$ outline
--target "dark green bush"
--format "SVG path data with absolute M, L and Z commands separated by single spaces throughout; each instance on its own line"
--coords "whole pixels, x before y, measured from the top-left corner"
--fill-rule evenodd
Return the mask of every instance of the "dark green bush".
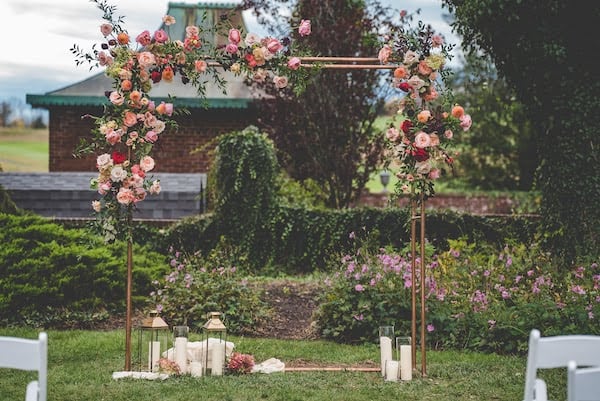
M 122 243 L 107 245 L 83 229 L 68 229 L 37 216 L 15 216 L 0 213 L 0 241 L 4 244 L 0 251 L 0 320 L 11 322 L 32 321 L 32 316 L 45 316 L 45 322 L 52 320 L 49 315 L 54 313 L 63 314 L 79 312 L 92 313 L 100 311 L 122 311 L 125 303 L 126 269 L 126 244 Z M 150 293 L 152 280 L 162 276 L 166 268 L 165 257 L 142 247 L 134 247 L 133 294 L 137 299 Z
M 1 184 L 0 187 L 0 213 L 12 214 L 17 215 L 23 214 L 23 211 L 17 207 L 10 197 L 9 193 L 5 189 Z
M 267 221 L 268 226 L 255 236 L 256 241 L 248 244 L 256 249 L 254 253 L 249 255 L 249 265 L 264 273 L 284 272 L 292 274 L 323 270 L 333 253 L 348 252 L 351 248 L 350 233 L 365 230 L 372 233 L 374 242 L 382 246 L 404 246 L 410 239 L 410 228 L 406 225 L 409 214 L 408 209 L 388 208 L 384 209 L 368 208 L 359 208 L 339 210 L 313 209 L 300 207 L 280 206 L 273 210 Z M 500 245 L 509 237 L 521 242 L 527 242 L 532 238 L 537 226 L 537 220 L 523 217 L 488 217 L 454 213 L 449 211 L 441 212 L 429 211 L 426 220 L 426 238 L 440 250 L 448 248 L 447 239 L 455 239 L 463 236 L 473 241 L 480 240 Z M 223 231 L 217 222 L 208 215 L 184 220 L 173 226 L 167 232 L 167 242 L 175 248 L 190 253 L 199 251 L 206 255 L 216 246 Z

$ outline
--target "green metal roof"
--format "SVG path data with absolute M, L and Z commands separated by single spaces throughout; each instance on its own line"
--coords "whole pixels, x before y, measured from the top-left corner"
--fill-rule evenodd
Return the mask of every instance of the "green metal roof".
M 26 94 L 26 102 L 33 107 L 64 106 L 102 106 L 108 104 L 108 99 L 104 96 L 83 96 L 53 95 L 49 94 L 43 95 Z M 171 102 L 176 106 L 201 109 L 205 107 L 209 109 L 244 109 L 248 107 L 252 101 L 251 99 L 237 98 L 226 98 L 206 99 L 206 103 L 200 98 L 164 98 L 158 97 L 153 99 L 157 104 L 162 101 Z

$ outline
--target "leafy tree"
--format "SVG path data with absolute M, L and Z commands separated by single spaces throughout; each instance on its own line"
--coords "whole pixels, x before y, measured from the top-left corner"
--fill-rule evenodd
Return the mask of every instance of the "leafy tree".
M 460 67 L 447 80 L 452 89 L 457 103 L 467 105 L 473 120 L 477 122 L 477 129 L 461 133 L 462 154 L 459 160 L 460 171 L 458 177 L 469 186 L 489 190 L 528 190 L 532 188 L 533 178 L 537 164 L 537 157 L 532 136 L 532 127 L 525 113 L 522 103 L 516 100 L 514 91 L 509 87 L 504 79 L 498 76 L 497 71 L 490 59 L 484 55 L 467 54 Z
M 302 94 L 295 96 L 290 92 L 275 92 L 268 86 L 263 89 L 275 99 L 265 100 L 260 106 L 261 126 L 270 133 L 279 151 L 279 160 L 292 178 L 303 180 L 311 178 L 321 186 L 327 197 L 326 205 L 335 208 L 347 207 L 356 199 L 381 159 L 383 134 L 373 125 L 384 103 L 385 93 L 380 86 L 381 74 L 372 70 L 354 70 L 344 71 L 323 69 L 316 74 Z M 378 50 L 376 43 L 378 29 L 391 25 L 390 10 L 385 10 L 376 2 L 351 1 L 345 0 L 315 0 L 285 1 L 255 0 L 246 2 L 246 6 L 252 6 L 259 16 L 259 20 L 265 22 L 275 32 L 299 25 L 301 17 L 309 18 L 313 26 L 320 27 L 301 40 L 310 54 L 324 56 L 372 57 Z M 281 7 L 287 7 L 294 10 L 290 18 L 282 22 Z
M 491 56 L 500 73 L 514 88 L 520 101 L 524 104 L 535 129 L 535 141 L 540 159 L 536 182 L 543 197 L 541 206 L 548 246 L 560 256 L 568 260 L 581 253 L 599 254 L 600 210 L 596 205 L 600 196 L 600 175 L 594 172 L 600 161 L 598 138 L 600 119 L 595 117 L 600 106 L 600 99 L 592 95 L 600 90 L 597 61 L 591 61 L 590 40 L 595 37 L 592 30 L 600 19 L 600 2 L 575 3 L 553 0 L 528 1 L 512 0 L 444 0 L 443 4 L 457 17 L 452 26 L 462 37 L 470 52 L 482 49 Z

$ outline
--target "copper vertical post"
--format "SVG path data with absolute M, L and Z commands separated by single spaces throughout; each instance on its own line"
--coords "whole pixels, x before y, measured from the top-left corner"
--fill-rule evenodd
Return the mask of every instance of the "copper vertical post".
M 416 316 L 416 218 L 416 209 L 417 205 L 415 200 L 411 198 L 411 275 L 411 342 L 412 364 L 412 368 L 416 369 L 416 345 L 417 341 Z
M 125 371 L 131 371 L 131 343 L 132 321 L 132 273 L 133 260 L 132 259 L 132 241 L 129 237 L 127 244 L 127 275 L 126 298 L 126 330 L 125 353 Z
M 421 269 L 420 273 L 421 278 L 420 282 L 421 298 L 421 359 L 422 377 L 427 376 L 426 367 L 426 311 L 425 296 L 426 288 L 425 247 L 425 201 L 422 193 L 421 195 L 420 228 L 420 237 Z

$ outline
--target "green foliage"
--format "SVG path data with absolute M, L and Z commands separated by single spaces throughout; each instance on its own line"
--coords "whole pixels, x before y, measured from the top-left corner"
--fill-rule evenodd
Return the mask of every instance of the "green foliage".
M 462 238 L 457 240 L 449 240 L 450 249 L 434 254 L 431 249 L 427 250 L 425 291 L 427 310 L 427 341 L 430 347 L 445 349 L 461 349 L 512 354 L 526 352 L 528 334 L 532 328 L 544 329 L 544 335 L 577 333 L 600 334 L 597 321 L 600 311 L 600 269 L 595 261 L 585 261 L 565 271 L 553 266 L 549 257 L 536 243 L 512 243 L 501 248 L 482 242 L 470 242 Z M 352 342 L 377 341 L 376 327 L 383 325 L 395 325 L 397 332 L 410 333 L 412 270 L 410 254 L 404 251 L 381 250 L 375 254 L 370 247 L 361 245 L 356 252 L 342 257 L 334 274 L 325 280 L 326 289 L 321 297 L 321 303 L 315 316 L 322 335 L 337 341 Z M 416 261 L 417 290 L 420 295 L 420 260 Z
M 407 209 L 391 208 L 382 209 L 372 208 L 359 208 L 339 210 L 278 206 L 266 220 L 263 235 L 254 243 L 246 242 L 258 252 L 249 254 L 243 247 L 238 249 L 247 256 L 247 266 L 256 272 L 266 274 L 291 273 L 308 273 L 323 269 L 334 254 L 348 252 L 352 249 L 351 232 L 372 232 L 374 242 L 381 246 L 401 246 L 410 240 L 410 228 L 406 225 L 409 217 Z M 429 211 L 426 220 L 428 240 L 439 249 L 448 249 L 447 240 L 467 236 L 471 241 L 482 240 L 501 246 L 508 237 L 525 243 L 532 238 L 539 222 L 534 219 L 522 217 L 491 217 L 460 214 L 448 211 L 442 212 Z M 236 240 L 223 233 L 216 221 L 209 216 L 181 220 L 167 231 L 168 244 L 187 253 L 201 252 L 205 256 L 216 246 L 223 234 L 231 244 L 237 244 Z
M 569 265 L 577 255 L 600 254 L 600 210 L 592 200 L 600 198 L 600 176 L 589 172 L 591 167 L 598 164 L 600 158 L 597 134 L 600 130 L 600 120 L 593 118 L 600 106 L 600 99 L 589 95 L 600 91 L 600 82 L 597 78 L 597 67 L 589 61 L 589 45 L 585 39 L 590 36 L 589 27 L 594 26 L 600 16 L 600 3 L 590 3 L 583 10 L 568 3 L 555 0 L 528 2 L 517 0 L 444 0 L 444 4 L 455 14 L 456 20 L 453 26 L 472 52 L 483 50 L 491 56 L 500 73 L 515 90 L 535 128 L 534 139 L 540 159 L 536 182 L 536 186 L 542 194 L 541 212 L 543 219 L 546 246 Z
M 272 142 L 255 127 L 251 126 L 242 131 L 225 134 L 219 138 L 213 170 L 216 196 L 215 219 L 218 223 L 220 233 L 227 236 L 236 243 L 254 259 L 261 259 L 260 245 L 267 234 L 268 220 L 275 203 L 275 183 L 279 170 Z
M 0 240 L 4 245 L 0 250 L 0 320 L 10 322 L 23 322 L 53 326 L 72 323 L 73 317 L 78 315 L 93 320 L 93 315 L 104 319 L 103 311 L 123 310 L 125 301 L 126 263 L 126 244 L 116 244 L 108 246 L 82 229 L 68 229 L 37 216 L 13 216 L 0 213 Z M 134 250 L 133 292 L 135 296 L 148 293 L 152 282 L 164 272 L 163 256 L 142 247 Z
M 219 264 L 219 257 L 200 258 L 196 255 L 186 255 L 176 251 L 170 262 L 170 272 L 162 280 L 154 282 L 155 288 L 150 294 L 152 309 L 156 308 L 170 325 L 187 325 L 199 332 L 209 312 L 218 311 L 223 313 L 228 331 L 232 333 L 248 333 L 266 313 L 266 305 L 260 300 L 260 292 L 248 286 L 247 281 L 241 278 L 236 266 Z
M 23 211 L 17 207 L 10 197 L 8 193 L 2 185 L 0 185 L 0 213 L 4 213 L 9 214 L 18 215 L 23 213 Z M 0 168 L 0 172 L 2 171 Z

